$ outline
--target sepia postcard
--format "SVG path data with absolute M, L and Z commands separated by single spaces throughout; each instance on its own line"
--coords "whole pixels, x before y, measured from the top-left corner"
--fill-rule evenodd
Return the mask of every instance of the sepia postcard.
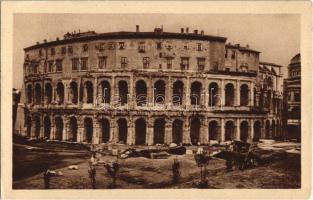
M 298 1 L 246 2 L 188 1 L 132 1 L 101 2 L 95 1 L 32 1 L 12 2 L 2 2 L 1 18 L 1 196 L 5 199 L 201 199 L 308 199 L 311 193 L 312 141 L 311 131 L 312 115 L 312 15 L 310 2 Z

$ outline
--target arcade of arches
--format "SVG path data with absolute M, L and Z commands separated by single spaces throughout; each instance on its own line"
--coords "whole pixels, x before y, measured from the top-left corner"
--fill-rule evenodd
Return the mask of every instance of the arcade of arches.
M 33 114 L 33 116 L 28 116 L 25 121 L 25 127 L 27 136 L 33 138 L 48 138 L 52 140 L 59 140 L 77 142 L 95 143 L 95 144 L 108 142 L 135 145 L 169 144 L 173 142 L 177 144 L 190 144 L 194 145 L 203 144 L 207 144 L 213 140 L 221 142 L 233 140 L 252 141 L 256 141 L 262 138 L 270 138 L 281 134 L 281 121 L 277 119 L 268 120 L 260 119 L 238 118 L 205 118 L 200 116 L 178 117 L 173 116 L 169 118 L 163 116 L 147 117 L 149 116 L 135 117 L 117 117 L 112 119 L 108 117 L 95 118 L 94 116 L 54 115 L 54 117 L 47 115 L 41 118 L 40 114 Z

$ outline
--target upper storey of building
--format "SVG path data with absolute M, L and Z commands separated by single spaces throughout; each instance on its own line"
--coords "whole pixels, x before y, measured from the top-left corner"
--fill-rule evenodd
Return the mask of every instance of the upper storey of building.
M 296 55 L 292 58 L 288 67 L 288 77 L 289 79 L 300 78 L 301 74 L 301 57 L 300 53 Z
M 76 71 L 83 71 L 128 70 L 136 69 L 141 70 L 165 70 L 199 72 L 201 73 L 210 72 L 216 73 L 221 72 L 227 73 L 232 72 L 241 72 L 245 74 L 254 73 L 258 71 L 258 64 L 259 52 L 238 46 L 233 47 L 225 44 L 227 38 L 224 37 L 205 35 L 203 31 L 194 30 L 191 34 L 188 29 L 182 29 L 180 33 L 176 33 L 164 32 L 162 28 L 157 28 L 152 32 L 140 32 L 138 25 L 135 32 L 121 32 L 105 33 L 99 34 L 93 31 L 73 33 L 69 33 L 65 34 L 63 39 L 57 39 L 54 41 L 41 43 L 25 48 L 25 61 L 24 65 L 25 75 L 47 73 L 72 73 Z M 236 54 L 235 59 L 228 53 L 228 49 L 235 50 Z

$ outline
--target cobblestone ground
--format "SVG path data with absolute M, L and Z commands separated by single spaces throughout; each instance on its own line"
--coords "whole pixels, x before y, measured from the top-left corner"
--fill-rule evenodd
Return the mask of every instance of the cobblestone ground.
M 72 149 L 65 148 L 60 145 L 41 144 L 14 145 L 14 175 L 13 189 L 43 189 L 43 184 L 42 171 L 46 168 L 63 172 L 62 176 L 53 177 L 50 184 L 52 189 L 64 188 L 65 189 L 78 189 L 91 188 L 91 185 L 88 173 L 89 165 L 89 154 L 87 150 L 78 148 Z M 117 159 L 120 165 L 120 169 L 117 177 L 116 188 L 192 188 L 199 179 L 200 175 L 200 171 L 195 162 L 193 155 L 181 155 L 179 156 L 171 156 L 166 159 L 150 159 L 142 157 L 122 159 Z M 218 159 L 211 160 L 208 169 L 208 174 L 209 188 L 301 188 L 301 175 L 300 154 L 289 153 L 287 158 L 254 168 L 242 171 L 236 170 L 232 172 L 226 173 L 225 161 Z M 99 190 L 108 188 L 112 180 L 102 164 L 96 166 L 96 186 Z M 176 157 L 181 164 L 181 178 L 178 183 L 173 184 L 171 166 Z M 116 156 L 107 155 L 99 158 L 105 162 L 116 160 Z M 68 169 L 67 166 L 74 164 L 78 166 L 77 170 Z M 35 146 L 40 149 L 33 149 L 29 146 Z

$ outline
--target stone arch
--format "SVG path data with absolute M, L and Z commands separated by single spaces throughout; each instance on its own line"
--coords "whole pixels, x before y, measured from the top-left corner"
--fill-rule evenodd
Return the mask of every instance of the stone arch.
M 191 90 L 190 99 L 191 105 L 201 105 L 201 95 L 202 87 L 202 83 L 198 81 L 195 81 L 191 84 L 191 88 L 190 92 Z
M 143 106 L 147 104 L 147 88 L 146 84 L 144 80 L 140 80 L 136 82 L 136 100 L 137 106 Z
M 274 118 L 272 121 L 271 132 L 272 130 L 272 137 L 275 137 L 276 135 L 276 124 Z
M 52 100 L 52 85 L 50 83 L 46 83 L 45 86 L 45 92 L 46 102 L 47 104 L 51 104 Z
M 61 142 L 62 138 L 64 125 L 63 120 L 61 116 L 57 116 L 56 118 L 55 116 L 55 129 L 56 127 L 55 135 L 55 140 L 60 140 Z
M 259 120 L 254 122 L 254 128 L 253 126 L 254 130 L 254 134 L 253 141 L 259 141 L 259 140 L 262 136 L 261 132 L 261 128 L 262 126 L 260 121 Z
M 265 138 L 268 139 L 270 138 L 270 121 L 268 120 L 266 120 L 265 127 Z
M 178 144 L 182 143 L 183 127 L 183 121 L 179 119 L 175 119 L 173 122 L 172 129 L 172 142 Z
M 87 104 L 92 104 L 93 102 L 93 92 L 94 94 L 93 87 L 93 83 L 90 81 L 86 81 L 85 83 L 85 87 L 86 93 L 85 100 Z
M 102 118 L 101 120 L 100 118 L 101 134 L 101 141 L 102 143 L 106 143 L 110 141 L 110 123 L 108 119 L 104 118 Z
M 78 102 L 78 84 L 74 81 L 73 80 L 70 84 L 70 99 L 73 104 L 77 104 Z
M 87 143 L 91 143 L 92 142 L 93 134 L 93 121 L 91 117 L 85 117 L 84 122 L 85 138 L 87 139 L 85 140 Z
M 226 83 L 225 90 L 225 106 L 234 106 L 234 98 L 235 94 L 234 89 L 234 85 L 232 83 L 228 83 L 227 85 Z
M 78 124 L 77 120 L 75 116 L 71 116 L 73 117 L 70 117 L 69 121 L 70 125 L 69 123 L 70 129 L 69 140 L 72 141 L 76 142 L 77 141 L 78 129 Z
M 180 80 L 176 80 L 173 84 L 173 95 L 172 99 L 173 105 L 177 106 L 181 106 L 183 104 L 184 92 L 184 83 L 181 81 Z
M 219 98 L 218 93 L 219 92 L 218 89 L 218 84 L 215 82 L 211 82 L 209 86 L 209 106 L 216 106 Z
M 57 90 L 56 88 L 57 95 L 57 99 L 58 105 L 60 105 L 64 103 L 64 86 L 62 82 L 58 82 L 57 85 Z
M 159 80 L 154 83 L 154 102 L 157 104 L 164 104 L 165 102 L 165 85 L 166 85 L 164 81 L 163 80 Z
M 35 130 L 34 131 L 36 139 L 37 138 L 41 137 L 40 136 L 41 122 L 40 123 L 41 120 L 39 115 L 35 115 L 33 119 L 34 119 Z
M 32 129 L 31 131 L 32 125 L 32 121 L 30 116 L 27 116 L 25 121 L 26 129 L 26 133 L 27 137 L 31 137 L 31 133 Z
M 219 137 L 218 130 L 218 122 L 215 120 L 211 120 L 209 123 L 209 140 L 219 140 L 218 135 Z
M 51 121 L 49 116 L 45 116 L 44 119 L 44 138 L 46 138 L 50 139 L 51 133 Z
M 144 118 L 140 118 L 135 121 L 135 144 L 138 145 L 142 145 L 146 144 L 146 126 L 147 126 L 146 122 Z
M 234 122 L 230 120 L 226 122 L 225 127 L 225 141 L 229 141 L 234 139 L 234 128 L 235 130 Z
M 247 84 L 242 84 L 240 87 L 240 106 L 248 106 L 249 100 L 249 88 Z
M 166 121 L 162 118 L 159 118 L 154 121 L 154 144 L 164 144 L 165 136 L 165 125 Z
M 119 93 L 120 103 L 122 106 L 126 104 L 127 104 L 128 100 L 128 85 L 126 81 L 122 80 L 118 82 L 118 87 Z
M 193 145 L 197 145 L 199 142 L 200 135 L 201 123 L 200 119 L 197 117 L 193 118 L 192 118 L 190 126 L 190 136 L 191 142 Z
M 33 93 L 32 89 L 32 85 L 30 84 L 28 85 L 27 86 L 27 102 L 28 104 L 32 103 Z
M 34 93 L 35 97 L 35 104 L 39 105 L 41 104 L 42 90 L 41 86 L 38 82 L 37 84 L 36 82 L 34 91 L 35 95 Z
M 248 138 L 249 130 L 249 125 L 247 121 L 242 121 L 240 124 L 240 140 L 246 142 L 247 142 Z
M 119 141 L 121 143 L 126 144 L 127 142 L 128 129 L 127 120 L 125 118 L 121 118 L 117 120 L 118 129 Z
M 111 100 L 111 86 L 109 82 L 110 81 L 104 80 L 100 82 L 100 91 L 101 89 L 100 93 L 102 97 L 101 102 L 102 103 L 110 104 Z

